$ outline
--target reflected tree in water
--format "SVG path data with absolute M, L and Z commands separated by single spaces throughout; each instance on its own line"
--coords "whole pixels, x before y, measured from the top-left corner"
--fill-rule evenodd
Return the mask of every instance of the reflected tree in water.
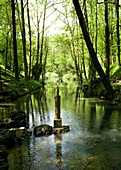
M 36 123 L 34 122 L 36 121 L 40 121 L 37 123 L 41 124 L 44 119 L 45 121 L 46 117 L 49 121 L 48 106 L 48 105 L 46 97 L 46 89 L 44 88 L 41 89 L 36 91 L 32 94 L 27 95 L 21 98 L 17 101 L 16 109 L 19 110 L 25 111 L 27 119 L 28 125 L 32 124 L 30 125 L 33 127 L 34 127 Z
M 35 93 L 34 95 L 34 99 L 36 102 L 38 106 L 37 109 L 38 107 L 38 111 L 40 115 L 40 121 L 42 122 L 45 118 L 45 111 L 49 112 L 48 111 L 48 107 L 46 97 L 46 89 L 44 88 L 42 88 L 39 93 Z
M 11 106 L 3 107 L 0 108 L 0 121 L 2 121 L 14 110 L 14 106 L 12 104 Z
M 81 91 L 80 87 L 77 87 L 76 90 L 75 103 L 75 107 L 77 104 L 78 99 L 81 97 Z M 79 99 L 79 101 L 80 101 L 80 100 Z
M 106 129 L 110 129 L 112 125 L 111 120 L 112 115 L 113 111 L 113 108 L 111 107 L 104 107 L 104 113 L 100 126 L 100 130 L 102 130 L 106 128 Z
M 93 131 L 97 130 L 96 125 L 96 103 L 93 103 L 93 105 L 91 104 L 89 111 L 89 124 L 88 129 L 89 131 Z
M 30 97 L 30 105 L 31 109 L 32 119 L 33 129 L 35 126 L 34 115 L 34 111 L 32 101 L 32 97 Z

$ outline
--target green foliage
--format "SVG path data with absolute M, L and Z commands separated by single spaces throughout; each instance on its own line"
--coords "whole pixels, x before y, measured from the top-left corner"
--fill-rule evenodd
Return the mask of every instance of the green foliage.
M 48 39 L 47 41 L 49 49 L 48 52 L 46 69 L 44 70 L 47 72 L 53 72 L 62 76 L 69 73 L 76 74 L 76 62 L 80 72 L 81 71 L 84 73 L 83 63 L 85 66 L 87 75 L 90 70 L 90 57 L 87 48 L 83 39 L 83 37 L 75 11 L 73 3 L 68 0 L 62 0 L 61 4 L 56 3 L 52 5 L 50 0 L 48 1 L 47 12 L 51 16 L 48 15 L 45 22 L 46 22 L 45 32 L 46 36 L 44 39 Z M 97 55 L 102 67 L 105 67 L 105 27 L 104 8 L 104 4 L 100 3 L 97 5 L 95 0 L 89 0 L 85 2 L 80 1 L 84 14 L 89 33 L 94 47 L 97 45 Z M 0 64 L 4 65 L 6 64 L 5 57 L 7 51 L 7 66 L 14 68 L 13 46 L 12 24 L 11 7 L 11 1 L 4 0 L 0 0 L 0 50 L 6 49 L 4 54 L 0 53 Z M 42 31 L 41 33 L 42 26 L 44 2 L 43 0 L 39 0 L 34 2 L 29 2 L 30 18 L 31 23 L 32 41 L 32 65 L 36 64 L 37 46 L 37 11 L 38 9 L 40 39 L 41 41 Z M 110 33 L 111 59 L 111 63 L 116 63 L 116 54 L 117 42 L 116 27 L 115 4 L 109 4 L 109 19 Z M 17 9 L 17 5 L 15 5 L 16 9 L 16 19 L 17 39 L 17 43 L 18 65 L 21 75 L 24 71 L 24 62 L 22 48 L 21 25 L 21 11 L 19 16 Z M 60 20 L 60 25 L 58 26 L 60 30 L 59 34 L 54 34 L 54 29 L 51 35 L 46 34 L 51 26 L 51 22 L 49 26 L 48 23 L 49 17 L 54 17 L 56 21 Z M 26 39 L 27 59 L 29 65 L 29 45 L 30 45 L 28 33 L 28 24 L 26 10 L 26 5 L 24 1 L 25 9 L 25 15 L 26 35 Z M 121 79 L 120 68 L 112 65 L 110 71 L 111 79 Z M 44 46 L 43 51 L 43 64 L 46 53 L 46 46 Z M 7 69 L 7 74 L 11 75 L 12 80 L 14 77 L 14 73 L 10 72 Z M 96 27 L 96 11 L 97 13 L 97 29 Z M 18 0 L 18 5 L 20 12 L 20 3 Z M 97 30 L 97 42 L 96 41 L 96 28 Z M 82 47 L 82 41 L 84 43 L 84 47 Z M 84 80 L 84 74 L 82 74 L 83 78 Z M 96 4 L 97 6 L 97 12 L 96 9 Z M 55 25 L 56 28 L 56 22 Z M 85 82 L 85 80 L 82 81 Z
M 12 91 L 17 91 L 18 95 L 21 96 L 34 90 L 35 89 L 42 87 L 41 86 L 40 82 L 33 80 L 25 81 L 27 80 L 22 80 L 18 81 L 15 80 L 11 81 L 9 85 L 9 89 Z
M 121 80 L 121 67 L 119 65 L 115 64 L 113 64 L 112 66 L 111 64 L 110 73 L 111 74 L 110 78 L 113 79 Z
M 73 69 L 73 61 L 71 57 L 70 51 L 69 40 L 70 37 L 66 34 L 61 34 L 59 35 L 55 35 L 50 38 L 50 48 L 51 50 L 48 57 L 47 64 L 47 71 L 55 71 L 57 73 L 61 72 L 63 73 L 67 72 L 67 69 L 68 71 L 70 65 L 71 65 Z M 70 70 L 71 72 L 71 69 Z

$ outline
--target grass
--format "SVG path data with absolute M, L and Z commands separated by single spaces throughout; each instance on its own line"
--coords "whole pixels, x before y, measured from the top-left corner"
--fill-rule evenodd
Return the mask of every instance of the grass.
M 5 98 L 11 100 L 9 99 L 13 99 L 24 95 L 28 93 L 33 91 L 34 90 L 42 87 L 41 82 L 42 81 L 37 81 L 32 79 L 30 80 L 26 80 L 21 77 L 20 78 L 19 82 L 18 80 L 15 80 L 14 73 L 11 71 L 6 69 L 6 74 L 4 69 L 5 68 L 1 66 L 1 74 L 0 76 L 2 80 L 8 80 L 8 82 L 3 82 L 3 83 L 2 87 L 3 85 L 2 91 L 3 91 L 2 95 L 6 95 L 5 96 Z M 7 93 L 8 96 L 6 96 Z
M 23 80 L 15 81 L 17 80 L 13 80 L 11 81 L 10 81 L 9 85 L 9 89 L 12 91 L 17 91 L 18 95 L 21 96 L 30 92 L 36 89 L 41 87 L 41 83 L 39 81 L 31 80 Z

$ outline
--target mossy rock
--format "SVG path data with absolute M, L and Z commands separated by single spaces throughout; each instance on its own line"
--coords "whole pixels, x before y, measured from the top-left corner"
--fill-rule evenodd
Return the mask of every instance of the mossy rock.
M 0 145 L 0 160 L 5 161 L 3 160 L 7 160 L 8 152 L 7 147 L 4 145 Z
M 44 125 L 40 125 L 34 128 L 34 136 L 37 137 L 45 135 L 51 135 L 53 131 L 53 130 L 52 126 L 46 125 L 48 124 L 42 124 Z
M 12 148 L 15 144 L 16 136 L 15 131 L 7 131 L 4 136 L 5 138 L 6 144 L 8 148 Z

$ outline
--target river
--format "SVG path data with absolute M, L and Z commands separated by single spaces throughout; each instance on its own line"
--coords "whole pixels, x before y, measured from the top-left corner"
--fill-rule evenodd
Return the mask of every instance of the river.
M 59 135 L 54 135 L 39 137 L 35 138 L 32 134 L 29 140 L 23 140 L 23 142 L 13 148 L 9 150 L 8 160 L 9 166 L 9 170 L 78 170 L 121 170 L 121 109 L 107 102 L 100 100 L 96 98 L 84 98 L 84 97 L 80 89 L 76 89 L 73 84 L 68 87 L 60 87 L 61 105 L 61 116 L 63 125 L 69 125 L 70 131 L 66 133 Z M 16 101 L 14 106 L 12 106 L 12 109 L 19 109 L 25 111 L 27 114 L 29 130 L 33 130 L 35 126 L 42 124 L 48 124 L 53 126 L 54 114 L 54 105 L 55 87 L 47 86 L 44 90 L 40 90 L 30 95 L 23 97 Z

